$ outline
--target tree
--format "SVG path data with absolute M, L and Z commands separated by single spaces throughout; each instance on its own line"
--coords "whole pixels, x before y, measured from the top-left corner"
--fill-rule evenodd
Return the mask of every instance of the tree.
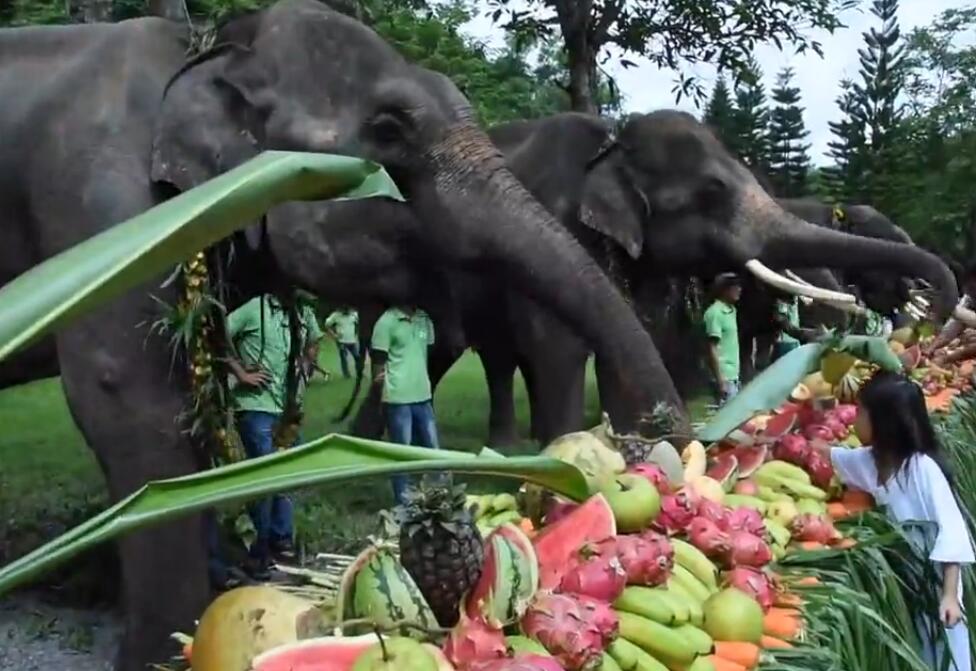
M 775 106 L 771 112 L 769 132 L 770 158 L 770 179 L 778 197 L 797 197 L 807 194 L 807 176 L 811 166 L 808 151 L 811 144 L 803 142 L 809 135 L 804 124 L 800 90 L 792 85 L 794 71 L 788 67 L 778 74 L 776 88 L 773 89 L 772 96 Z
M 708 61 L 737 79 L 746 69 L 756 43 L 772 42 L 778 46 L 789 45 L 796 51 L 822 53 L 820 43 L 802 33 L 803 28 L 833 30 L 841 26 L 838 13 L 857 4 L 857 0 L 663 0 L 488 0 L 493 19 L 520 39 L 534 42 L 539 39 L 559 37 L 567 58 L 568 80 L 565 84 L 574 110 L 597 114 L 597 78 L 600 64 L 610 58 L 611 50 L 643 57 L 658 67 L 679 72 L 675 92 L 679 98 L 690 94 L 700 101 L 706 93 L 696 76 L 681 73 L 681 66 Z M 626 57 L 618 60 L 625 68 L 634 65 Z
M 729 150 L 734 154 L 738 155 L 738 150 L 736 132 L 736 110 L 733 104 L 729 88 L 725 77 L 720 75 L 713 90 L 711 98 L 707 106 L 703 119 L 705 123 L 709 125 Z
M 750 168 L 763 174 L 768 172 L 770 159 L 769 142 L 767 131 L 770 121 L 770 116 L 765 89 L 762 83 L 762 72 L 757 62 L 751 58 L 748 70 L 736 87 L 736 108 L 734 124 L 736 143 L 740 157 Z
M 841 114 L 841 120 L 828 122 L 829 129 L 835 138 L 828 143 L 828 154 L 833 160 L 833 164 L 824 171 L 825 186 L 831 198 L 839 202 L 859 202 L 865 200 L 862 194 L 865 172 L 864 159 L 866 151 L 865 122 L 863 111 L 851 80 L 843 80 L 841 84 L 842 92 L 837 99 L 837 104 Z

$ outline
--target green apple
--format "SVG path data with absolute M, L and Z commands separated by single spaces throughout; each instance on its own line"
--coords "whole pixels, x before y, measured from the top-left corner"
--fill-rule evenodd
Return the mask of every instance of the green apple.
M 647 528 L 660 511 L 661 501 L 657 489 L 645 478 L 639 475 L 625 473 L 617 476 L 601 490 L 613 512 L 618 531 L 623 533 L 636 532 Z
M 419 642 L 411 638 L 399 637 L 383 638 L 381 643 L 374 644 L 357 657 L 350 671 L 438 671 L 437 659 Z
M 766 517 L 775 521 L 788 529 L 794 518 L 800 514 L 795 503 L 791 501 L 777 501 L 769 504 L 767 507 Z

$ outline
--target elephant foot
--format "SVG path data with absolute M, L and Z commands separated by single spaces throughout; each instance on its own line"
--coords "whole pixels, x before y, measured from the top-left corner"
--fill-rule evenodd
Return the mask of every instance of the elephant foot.
M 513 426 L 508 426 L 490 429 L 487 445 L 495 449 L 516 446 L 520 441 L 517 429 Z

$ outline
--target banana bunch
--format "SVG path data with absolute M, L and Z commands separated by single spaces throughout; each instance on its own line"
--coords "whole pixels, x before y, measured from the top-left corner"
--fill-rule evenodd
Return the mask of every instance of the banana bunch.
M 812 499 L 816 501 L 826 501 L 828 497 L 827 492 L 811 484 L 811 479 L 808 473 L 799 467 L 784 461 L 775 460 L 763 464 L 753 475 L 753 479 L 759 486 L 771 490 L 769 495 L 776 496 L 786 495 L 791 499 Z M 761 498 L 763 490 L 760 490 Z
M 470 511 L 475 522 L 483 536 L 498 526 L 510 523 L 517 524 L 522 520 L 522 516 L 518 509 L 517 499 L 511 494 L 504 493 L 500 494 L 467 495 L 465 508 Z
M 692 545 L 678 539 L 671 539 L 675 555 L 675 563 L 672 576 L 665 585 L 652 588 L 629 585 L 613 605 L 620 622 L 619 636 L 606 651 L 623 671 L 667 671 L 675 667 L 693 671 L 704 671 L 713 668 L 705 657 L 713 651 L 714 644 L 711 638 L 702 628 L 704 622 L 703 605 L 710 595 L 718 591 L 716 568 L 707 557 Z

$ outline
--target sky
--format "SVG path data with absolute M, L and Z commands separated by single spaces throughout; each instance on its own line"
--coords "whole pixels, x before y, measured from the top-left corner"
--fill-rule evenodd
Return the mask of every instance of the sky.
M 869 0 L 863 0 L 861 9 L 846 12 L 842 18 L 847 28 L 838 30 L 832 35 L 823 31 L 812 34 L 823 44 L 824 58 L 815 54 L 793 55 L 790 51 L 780 52 L 773 46 L 758 48 L 756 56 L 763 70 L 767 93 L 773 86 L 777 72 L 786 66 L 795 69 L 795 83 L 802 91 L 806 126 L 810 132 L 811 156 L 815 164 L 823 165 L 829 162 L 824 155 L 831 137 L 828 122 L 838 118 L 836 99 L 840 92 L 839 84 L 844 78 L 857 79 L 859 66 L 857 50 L 863 46 L 862 33 L 881 23 L 868 10 Z M 699 112 L 691 101 L 683 100 L 676 105 L 672 91 L 675 76 L 673 72 L 660 69 L 642 59 L 627 56 L 639 66 L 625 69 L 608 62 L 606 69 L 615 77 L 624 97 L 624 110 L 628 112 L 644 112 L 665 108 L 678 108 L 694 113 Z M 943 10 L 973 5 L 973 0 L 900 0 L 899 20 L 903 33 L 908 33 L 913 27 L 928 25 Z M 469 23 L 466 29 L 469 34 L 491 45 L 502 45 L 503 32 L 494 26 L 488 17 L 482 16 Z M 706 82 L 706 88 L 710 88 L 716 77 L 714 69 L 706 66 L 691 70 Z

